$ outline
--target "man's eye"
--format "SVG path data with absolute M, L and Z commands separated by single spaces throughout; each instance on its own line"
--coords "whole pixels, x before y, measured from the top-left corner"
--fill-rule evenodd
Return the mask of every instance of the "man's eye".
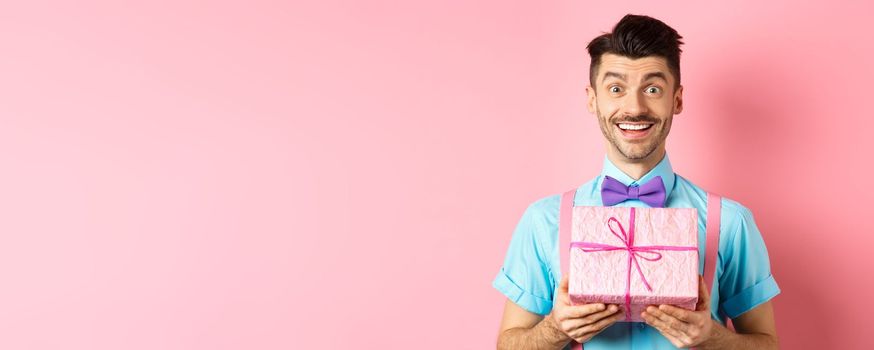
M 660 88 L 656 87 L 648 87 L 646 91 L 651 94 L 655 94 L 660 92 Z
M 621 92 L 621 88 L 617 86 L 613 86 L 609 88 L 609 91 L 612 93 L 617 93 Z

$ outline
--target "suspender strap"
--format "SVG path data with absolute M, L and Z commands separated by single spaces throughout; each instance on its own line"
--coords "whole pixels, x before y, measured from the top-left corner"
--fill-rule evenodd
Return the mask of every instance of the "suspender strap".
M 721 197 L 708 192 L 707 199 L 706 243 L 704 266 L 704 280 L 711 289 L 714 285 L 715 268 L 718 262 L 718 253 L 720 229 L 721 205 Z
M 561 199 L 559 213 L 559 254 L 562 276 L 569 276 L 569 268 L 571 233 L 573 205 L 576 189 L 572 189 L 562 194 Z M 583 350 L 583 345 L 572 340 L 569 344 L 570 349 L 575 350 Z
M 713 294 L 714 281 L 716 265 L 718 264 L 718 253 L 720 229 L 721 211 L 721 197 L 708 192 L 707 197 L 707 217 L 705 225 L 706 238 L 706 242 L 704 262 L 704 274 L 703 276 L 707 286 L 711 289 L 710 293 Z
M 576 190 L 572 189 L 562 194 L 559 215 L 559 236 L 560 248 L 559 252 L 560 258 L 562 276 L 568 276 L 569 270 L 570 249 L 571 235 L 571 226 L 573 207 L 573 203 Z

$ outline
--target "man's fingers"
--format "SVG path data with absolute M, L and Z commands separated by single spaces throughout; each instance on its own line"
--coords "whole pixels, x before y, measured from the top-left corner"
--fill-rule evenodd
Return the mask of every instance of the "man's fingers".
M 584 304 L 586 305 L 572 306 L 564 310 L 566 312 L 573 308 L 576 316 L 586 314 L 581 317 L 568 317 L 567 313 L 563 314 L 560 326 L 561 330 L 577 341 L 590 338 L 595 334 L 587 336 L 587 334 L 605 327 L 619 319 L 615 315 L 623 315 L 617 311 L 621 309 L 616 305 L 610 305 L 605 307 L 601 311 L 589 312 L 590 311 L 600 309 L 605 304 Z
M 687 323 L 695 322 L 696 316 L 694 312 L 684 309 L 676 307 L 671 305 L 663 304 L 658 307 L 659 310 L 671 316 Z
M 603 318 L 596 322 L 583 327 L 581 329 L 584 335 L 590 333 L 594 333 L 596 334 L 614 323 L 623 319 L 625 315 L 619 314 L 615 314 L 610 316 Z
M 568 324 L 571 329 L 581 328 L 598 322 L 605 318 L 607 318 L 618 312 L 619 308 L 615 305 L 609 305 L 605 310 L 591 314 L 587 316 L 580 318 L 568 319 Z
M 607 310 L 607 305 L 600 303 L 593 303 L 591 304 L 573 305 L 566 308 L 564 312 L 564 316 L 569 319 L 580 318 L 586 317 L 593 314 L 603 311 Z
M 663 332 L 659 332 L 668 339 L 675 347 L 680 348 L 684 347 L 685 345 L 683 342 L 674 336 L 670 334 Z
M 622 313 L 616 313 L 594 323 L 577 329 L 569 334 L 575 340 L 582 343 L 589 339 L 590 339 L 611 325 L 625 318 Z
M 619 312 L 620 308 L 618 306 L 610 304 L 612 305 L 608 305 L 604 311 L 598 312 L 585 317 L 584 316 L 584 320 L 588 321 L 584 324 L 586 325 L 593 324 L 598 322 L 603 319 L 607 318 Z
M 646 323 L 652 326 L 658 330 L 667 337 L 669 336 L 673 338 L 672 343 L 676 340 L 678 341 L 683 336 L 679 331 L 671 327 L 668 323 L 657 317 L 649 312 L 645 311 L 641 314 Z M 675 345 L 680 346 L 675 343 Z
M 681 333 L 676 335 L 679 339 L 683 340 L 683 336 L 689 329 L 690 325 L 677 318 L 670 315 L 662 311 L 658 308 L 651 306 L 646 308 L 646 312 L 652 315 L 661 321 L 670 328 L 671 328 Z

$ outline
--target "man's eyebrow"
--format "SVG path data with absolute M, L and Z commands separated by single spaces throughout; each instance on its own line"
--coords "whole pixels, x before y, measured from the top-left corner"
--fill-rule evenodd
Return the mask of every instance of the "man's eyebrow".
M 666 81 L 668 80 L 666 76 L 663 72 L 653 72 L 646 74 L 644 77 L 644 81 L 654 78 L 660 78 Z
M 605 74 L 602 80 L 602 82 L 608 78 L 610 77 L 614 77 L 619 79 L 623 81 L 626 81 L 626 76 L 625 74 L 621 74 L 616 72 L 612 72 L 608 71 L 609 72 L 605 72 Z

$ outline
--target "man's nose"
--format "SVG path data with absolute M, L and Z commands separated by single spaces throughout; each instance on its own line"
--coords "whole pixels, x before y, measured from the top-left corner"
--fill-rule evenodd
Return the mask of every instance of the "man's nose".
M 632 116 L 642 115 L 647 113 L 648 111 L 644 98 L 640 93 L 632 93 L 626 95 L 624 106 L 625 114 Z

